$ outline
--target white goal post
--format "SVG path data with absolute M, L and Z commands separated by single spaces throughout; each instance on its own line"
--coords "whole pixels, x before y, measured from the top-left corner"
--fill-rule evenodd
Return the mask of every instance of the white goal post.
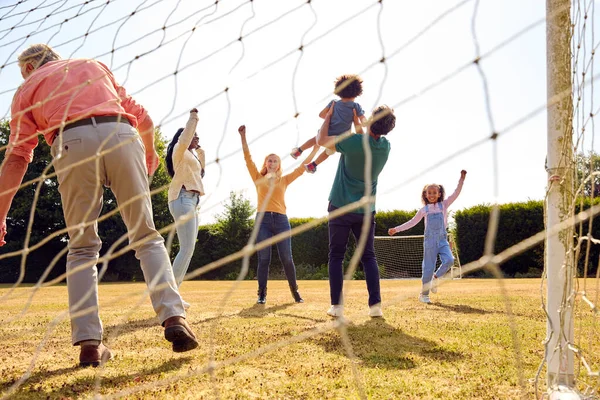
M 374 244 L 376 256 L 380 271 L 381 279 L 410 279 L 421 278 L 422 272 L 423 246 L 424 235 L 411 235 L 409 236 L 375 236 Z M 461 265 L 455 241 L 453 235 L 447 235 L 455 260 L 454 264 L 450 269 L 446 277 L 454 279 L 458 279 L 462 278 L 462 272 Z M 437 265 L 440 265 L 439 256 Z

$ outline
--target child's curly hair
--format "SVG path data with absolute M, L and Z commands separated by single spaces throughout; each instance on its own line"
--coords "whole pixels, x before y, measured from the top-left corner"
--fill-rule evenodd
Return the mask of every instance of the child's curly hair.
M 421 199 L 423 204 L 425 205 L 430 204 L 426 196 L 427 189 L 430 187 L 438 187 L 439 197 L 437 201 L 438 202 L 442 202 L 445 198 L 445 190 L 443 186 L 444 185 L 434 184 L 429 184 L 425 185 L 422 191 Z
M 357 97 L 361 95 L 363 91 L 362 85 L 363 81 L 359 75 L 350 74 L 339 76 L 335 81 L 335 87 L 334 94 L 338 95 L 341 98 L 353 98 Z

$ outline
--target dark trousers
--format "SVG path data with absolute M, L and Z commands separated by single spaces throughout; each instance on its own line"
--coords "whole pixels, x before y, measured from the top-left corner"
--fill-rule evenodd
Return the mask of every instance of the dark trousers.
M 330 219 L 328 223 L 329 235 L 329 278 L 331 301 L 332 305 L 340 305 L 343 284 L 343 262 L 350 233 L 351 231 L 358 242 L 360 239 L 362 227 L 365 214 L 355 213 L 348 213 L 332 220 Z M 367 234 L 368 236 L 363 254 L 361 258 L 363 265 L 369 297 L 369 306 L 376 304 L 381 302 L 380 289 L 380 276 L 374 249 L 374 236 L 375 228 L 374 213 L 372 213 L 370 228 Z M 329 204 L 328 211 L 331 212 L 337 208 Z
M 273 212 L 266 212 L 257 214 L 257 220 L 260 214 L 265 214 L 261 222 L 257 238 L 257 243 L 268 239 L 280 233 L 291 230 L 289 221 L 286 215 Z M 289 237 L 276 244 L 280 260 L 283 266 L 286 277 L 290 286 L 296 288 L 296 271 L 292 256 L 291 238 Z M 259 288 L 267 288 L 267 283 L 270 263 L 271 261 L 271 246 L 258 251 L 258 266 L 257 275 Z

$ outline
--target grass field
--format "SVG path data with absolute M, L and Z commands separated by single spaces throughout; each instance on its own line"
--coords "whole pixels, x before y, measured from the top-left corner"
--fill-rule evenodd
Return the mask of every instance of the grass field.
M 369 319 L 365 281 L 346 282 L 347 347 L 333 321 L 325 313 L 329 304 L 328 281 L 303 281 L 299 283 L 305 304 L 294 304 L 285 281 L 270 281 L 266 306 L 256 306 L 256 282 L 242 282 L 221 309 L 222 299 L 234 282 L 184 282 L 181 293 L 192 305 L 187 318 L 199 337 L 200 348 L 181 354 L 172 353 L 147 299 L 140 296 L 145 284 L 103 284 L 100 288 L 101 313 L 105 329 L 105 341 L 116 355 L 104 368 L 76 368 L 79 347 L 70 346 L 69 319 L 54 323 L 67 309 L 67 294 L 65 285 L 46 288 L 37 293 L 25 314 L 17 318 L 32 288 L 21 287 L 0 305 L 0 397 L 19 399 L 62 399 L 91 398 L 97 392 L 106 398 L 181 399 L 219 398 L 226 399 L 383 399 L 502 399 L 535 398 L 534 379 L 543 354 L 546 320 L 541 306 L 540 279 L 503 280 L 508 296 L 502 296 L 498 280 L 462 280 L 445 282 L 430 306 L 417 302 L 420 281 L 381 281 L 385 319 Z M 591 353 L 586 355 L 597 372 L 600 363 L 598 321 L 587 317 L 581 320 Z M 32 364 L 36 360 L 30 375 L 15 392 L 11 390 Z M 515 330 L 511 331 L 506 305 L 509 301 Z M 519 352 L 513 345 L 513 332 L 519 343 Z M 0 288 L 0 297 L 8 292 L 8 285 Z M 523 378 L 524 393 L 519 384 L 519 374 Z M 539 384 L 544 384 L 545 368 Z M 216 363 L 210 365 L 211 353 Z M 348 347 L 354 356 L 348 358 Z

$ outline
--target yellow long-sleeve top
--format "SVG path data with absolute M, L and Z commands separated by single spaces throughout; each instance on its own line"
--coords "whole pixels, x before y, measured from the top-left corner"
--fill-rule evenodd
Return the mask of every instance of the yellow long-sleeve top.
M 292 172 L 284 176 L 276 178 L 272 183 L 274 186 L 270 199 L 265 208 L 263 208 L 266 198 L 269 192 L 271 182 L 262 175 L 260 173 L 252 159 L 248 149 L 244 149 L 244 156 L 248 171 L 255 184 L 258 197 L 258 204 L 257 211 L 274 212 L 282 214 L 286 214 L 285 193 L 287 186 L 304 173 L 305 169 L 302 164 Z

